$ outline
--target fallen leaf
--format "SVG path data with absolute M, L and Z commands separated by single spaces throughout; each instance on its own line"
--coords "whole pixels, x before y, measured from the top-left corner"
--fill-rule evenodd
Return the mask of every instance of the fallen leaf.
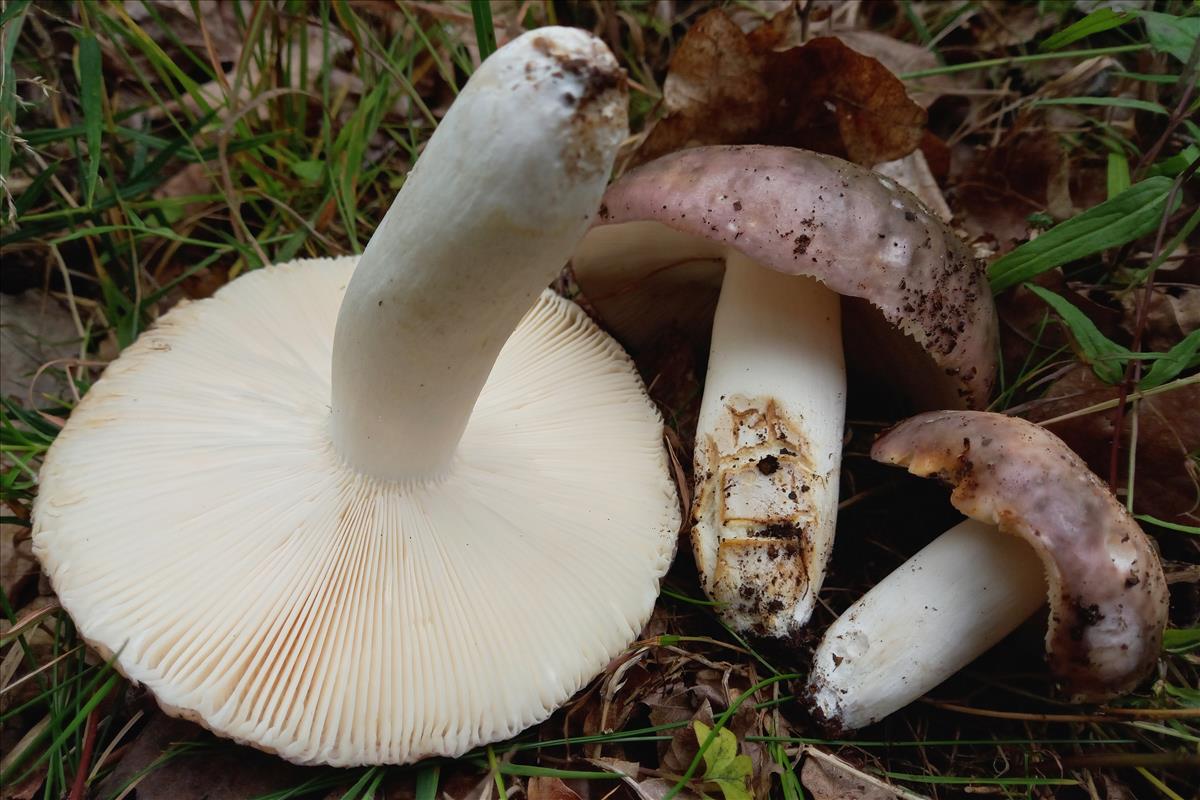
M 858 52 L 877 60 L 891 72 L 897 75 L 933 69 L 940 66 L 936 56 L 926 47 L 902 41 L 875 31 L 865 30 L 836 31 L 836 37 Z M 916 79 L 908 88 L 908 93 L 912 100 L 927 109 L 936 99 L 946 94 L 954 94 L 957 87 L 956 79 L 950 75 L 940 75 Z
M 1159 285 L 1154 287 L 1148 307 L 1146 324 L 1141 345 L 1143 352 L 1165 352 L 1188 335 L 1200 328 L 1200 287 L 1180 285 Z M 1123 293 L 1118 299 L 1125 312 L 1120 326 L 1130 337 L 1134 335 L 1139 304 L 1142 297 L 1141 291 Z
M 1142 399 L 1139 403 L 1137 449 L 1134 492 L 1134 510 L 1166 521 L 1189 525 L 1200 524 L 1198 477 L 1194 472 L 1189 454 L 1200 450 L 1200 384 L 1192 384 Z M 1118 388 L 1104 384 L 1084 365 L 1073 368 L 1049 387 L 1042 402 L 1034 404 L 1026 416 L 1036 422 L 1050 420 L 1118 397 Z M 1108 478 L 1114 425 L 1114 410 L 1108 409 L 1048 424 L 1047 428 L 1061 438 L 1082 457 L 1091 469 L 1104 479 Z M 1132 416 L 1126 413 L 1121 433 L 1121 451 L 1118 457 L 1120 484 L 1124 484 L 1127 475 L 1128 451 L 1132 428 Z
M 655 124 L 635 155 L 635 163 L 641 163 L 676 150 L 699 145 L 747 142 L 765 123 L 768 93 L 763 75 L 764 57 L 754 49 L 746 35 L 721 10 L 713 10 L 701 17 L 688 31 L 671 57 L 663 89 L 663 104 L 668 114 Z
M 970 27 L 975 33 L 978 47 L 982 49 L 1002 49 L 1025 44 L 1042 32 L 1057 25 L 1060 21 L 1057 14 L 1049 13 L 1038 5 L 1017 5 L 1006 3 L 981 3 L 980 13 L 970 20 Z
M 29 395 L 30 382 L 41 366 L 49 361 L 79 356 L 80 337 L 69 310 L 39 290 L 29 290 L 18 295 L 0 294 L 0 395 L 18 397 L 23 403 Z M 67 382 L 61 371 L 44 371 L 34 389 L 36 398 L 43 394 L 60 395 L 67 391 Z
M 1072 216 L 1074 209 L 1070 199 L 1070 173 L 1069 160 L 1057 137 L 1045 131 L 1010 136 L 992 148 L 977 150 L 966 166 L 959 162 L 951 172 L 951 205 L 970 237 L 995 242 L 999 253 L 1006 253 L 1029 238 L 1031 228 L 1028 217 L 1036 212 L 1046 212 L 1057 221 Z
M 527 785 L 527 794 L 528 800 L 581 800 L 580 795 L 567 786 L 561 779 L 554 777 L 535 777 L 530 778 Z
M 818 37 L 801 46 L 774 50 L 783 34 L 769 23 L 746 35 L 721 9 L 706 13 L 686 34 L 671 59 L 664 88 L 665 117 L 655 124 L 632 159 L 638 164 L 683 147 L 711 144 L 759 143 L 799 147 L 840 156 L 868 166 L 903 157 L 919 146 L 926 119 L 925 110 L 908 98 L 903 83 L 880 62 L 855 50 L 833 37 Z
M 863 773 L 840 759 L 825 753 L 814 755 L 815 750 L 810 748 L 801 770 L 801 781 L 816 800 L 896 800 L 900 795 L 886 784 Z
M 319 768 L 295 766 L 277 757 L 251 748 L 220 741 L 193 723 L 167 716 L 159 711 L 149 711 L 150 720 L 133 741 L 112 772 L 99 784 L 95 797 L 114 797 L 134 781 L 138 800 L 241 800 L 297 786 L 317 775 L 324 774 Z M 198 740 L 212 742 L 213 746 L 179 753 L 156 764 L 177 743 Z
M 19 597 L 36 577 L 39 571 L 38 563 L 32 553 L 32 545 L 28 530 L 25 526 L 2 523 L 0 527 L 0 589 L 11 602 L 20 602 Z

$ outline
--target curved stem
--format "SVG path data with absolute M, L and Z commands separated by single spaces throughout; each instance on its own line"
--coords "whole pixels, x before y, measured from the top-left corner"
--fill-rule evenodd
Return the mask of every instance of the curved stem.
M 418 163 L 361 257 L 341 306 L 334 341 L 332 387 L 332 437 L 338 452 L 357 469 L 383 479 L 406 480 L 438 476 L 449 466 L 477 398 L 504 343 L 544 287 L 560 271 L 598 206 L 616 151 L 626 129 L 623 86 L 615 60 L 600 41 L 577 29 L 548 28 L 529 32 L 500 49 L 476 71 L 428 143 Z

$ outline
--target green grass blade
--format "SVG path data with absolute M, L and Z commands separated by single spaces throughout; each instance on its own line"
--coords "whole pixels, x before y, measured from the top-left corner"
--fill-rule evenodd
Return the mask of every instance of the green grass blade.
M 1029 63 L 1054 59 L 1083 58 L 1139 51 L 1150 49 L 1151 44 L 1131 44 L 1071 51 L 1035 54 L 987 59 L 906 73 L 898 76 L 903 80 L 934 76 L 1021 63 Z
M 415 780 L 415 800 L 437 800 L 437 793 L 440 775 L 440 765 L 435 764 L 418 770 Z
M 1200 627 L 1179 629 L 1167 629 L 1163 635 L 1163 650 L 1172 653 L 1185 653 L 1200 649 Z
M 1107 199 L 1112 199 L 1131 186 L 1130 170 L 1127 157 L 1123 153 L 1113 151 L 1108 154 L 1107 167 Z
M 1200 526 L 1193 526 L 1176 523 L 1160 519 L 1154 516 L 1142 514 L 1143 515 L 1134 515 L 1137 520 L 1178 532 L 1186 533 L 1194 535 L 1200 535 Z
M 1090 13 L 1082 19 L 1049 37 L 1039 45 L 1039 50 L 1044 52 L 1053 51 L 1091 35 L 1118 27 L 1136 18 L 1133 14 L 1104 7 Z
M 992 290 L 997 293 L 1064 264 L 1137 239 L 1153 231 L 1160 222 L 1164 205 L 1172 187 L 1172 180 L 1159 176 L 1139 182 L 1113 199 L 1104 202 L 1060 224 L 1033 240 L 1024 244 L 992 263 L 988 271 Z
M 1167 109 L 1158 103 L 1130 98 L 1118 97 L 1096 97 L 1085 96 L 1081 97 L 1071 97 L 1037 100 L 1031 105 L 1036 106 L 1058 106 L 1062 105 L 1073 106 L 1077 105 L 1086 106 L 1093 106 L 1114 107 L 1145 111 L 1165 115 L 1169 113 Z
M 490 5 L 490 0 L 471 0 L 471 8 L 477 43 L 481 61 L 485 59 L 495 51 L 497 46 Z
M 3 200 L 7 199 L 7 181 L 12 167 L 15 139 L 9 132 L 14 131 L 17 105 L 16 83 L 12 66 L 14 53 L 25 19 L 30 0 L 10 4 L 3 10 L 3 22 L 0 26 L 0 40 L 3 44 L 0 67 L 0 181 L 5 187 Z M 9 208 L 6 203 L 0 203 L 0 220 L 7 221 Z
M 103 119 L 102 97 L 103 87 L 102 61 L 99 43 L 94 34 L 85 31 L 79 38 L 79 58 L 80 100 L 84 117 L 85 136 L 88 152 L 84 185 L 85 205 L 90 207 L 94 199 L 101 158 L 101 146 Z
M 0 13 L 0 26 L 8 24 L 11 20 L 24 13 L 26 9 L 30 4 L 32 0 L 16 0 L 4 8 Z

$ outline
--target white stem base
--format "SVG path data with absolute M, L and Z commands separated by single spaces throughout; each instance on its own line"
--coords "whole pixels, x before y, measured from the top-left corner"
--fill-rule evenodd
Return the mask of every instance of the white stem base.
M 841 348 L 840 297 L 812 279 L 781 274 L 731 252 L 714 321 L 709 363 L 696 440 L 693 545 L 706 592 L 724 605 L 722 615 L 736 629 L 781 638 L 794 634 L 810 617 L 824 575 L 835 528 L 845 403 L 845 371 Z
M 967 520 L 941 535 L 870 590 L 830 626 L 815 653 L 808 691 L 815 712 L 835 728 L 851 730 L 876 722 L 927 693 L 1003 639 L 1047 600 L 1042 562 L 1028 543 L 982 522 Z

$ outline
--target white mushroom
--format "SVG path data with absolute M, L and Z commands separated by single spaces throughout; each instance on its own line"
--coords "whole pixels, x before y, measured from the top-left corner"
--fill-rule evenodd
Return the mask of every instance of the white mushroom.
M 597 207 L 626 124 L 624 78 L 606 46 L 582 31 L 547 27 L 516 38 L 481 65 L 450 109 L 362 257 L 298 261 L 249 273 L 207 299 L 175 308 L 112 363 L 74 412 L 45 459 L 34 517 L 34 548 L 82 635 L 131 679 L 146 684 L 165 708 L 232 738 L 304 763 L 402 763 L 433 755 L 454 756 L 543 720 L 630 643 L 648 617 L 674 549 L 680 514 L 661 441 L 662 423 L 626 354 L 574 305 L 541 289 L 558 273 Z

